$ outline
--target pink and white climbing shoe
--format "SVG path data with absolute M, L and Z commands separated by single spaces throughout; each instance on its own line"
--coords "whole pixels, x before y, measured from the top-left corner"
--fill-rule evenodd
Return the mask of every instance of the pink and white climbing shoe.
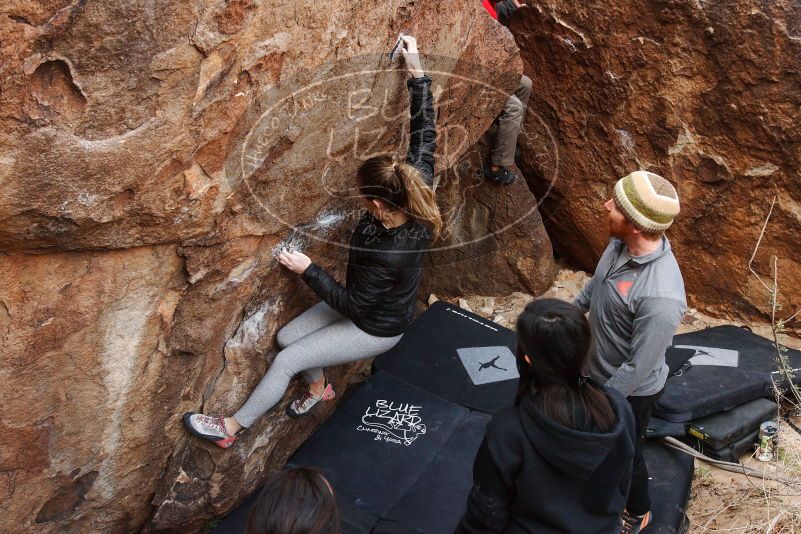
M 183 417 L 183 421 L 188 431 L 196 436 L 213 442 L 221 448 L 227 448 L 231 447 L 236 439 L 236 436 L 230 436 L 227 434 L 223 417 L 216 417 L 190 412 L 186 412 Z
M 291 403 L 287 408 L 287 414 L 294 419 L 308 414 L 308 413 L 319 401 L 328 401 L 335 398 L 335 392 L 331 384 L 326 380 L 325 388 L 320 396 L 317 396 L 313 394 L 308 390 L 300 397 Z

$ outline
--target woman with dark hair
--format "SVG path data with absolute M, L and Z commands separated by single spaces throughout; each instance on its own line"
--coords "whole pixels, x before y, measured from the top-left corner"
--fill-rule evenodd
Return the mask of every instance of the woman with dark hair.
M 635 434 L 633 415 L 627 402 L 618 392 L 586 379 L 585 370 L 592 346 L 592 338 L 589 324 L 579 307 L 557 299 L 542 299 L 531 302 L 517 320 L 518 341 L 517 362 L 520 373 L 520 385 L 514 406 L 496 413 L 489 425 L 474 464 L 474 484 L 468 498 L 467 510 L 455 532 L 460 533 L 612 534 L 620 531 L 620 516 L 625 506 L 631 477 Z
M 279 256 L 279 263 L 299 275 L 322 300 L 278 331 L 277 342 L 281 349 L 261 381 L 244 405 L 230 417 L 209 416 L 195 413 L 184 414 L 184 423 L 191 433 L 227 449 L 232 445 L 238 432 L 248 427 L 281 400 L 293 376 L 301 372 L 309 385 L 309 389 L 286 409 L 291 417 L 305 416 L 319 401 L 333 399 L 336 394 L 324 375 L 323 368 L 372 357 L 387 351 L 397 343 L 411 320 L 420 283 L 422 260 L 430 241 L 438 237 L 442 224 L 433 189 L 435 138 L 435 119 L 430 78 L 425 75 L 420 65 L 416 42 L 412 36 L 403 36 L 402 54 L 411 77 L 407 82 L 410 93 L 410 142 L 405 162 L 386 156 L 368 159 L 358 168 L 357 181 L 365 212 L 352 235 L 344 287 L 305 254 L 285 250 Z
M 253 506 L 249 516 L 246 534 L 341 534 L 340 521 L 335 498 L 331 486 L 320 471 L 308 468 L 294 468 L 284 470 L 272 476 L 266 483 Z

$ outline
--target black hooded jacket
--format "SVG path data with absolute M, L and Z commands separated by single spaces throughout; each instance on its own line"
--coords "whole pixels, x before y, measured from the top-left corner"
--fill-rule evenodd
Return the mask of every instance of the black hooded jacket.
M 474 464 L 474 485 L 468 497 L 467 511 L 456 530 L 458 534 L 500 533 L 571 534 L 611 534 L 619 532 L 619 517 L 627 502 L 634 452 L 635 428 L 630 406 L 621 394 L 605 386 L 595 385 L 604 391 L 611 402 L 616 415 L 616 424 L 611 432 L 601 433 L 591 428 L 583 431 L 570 429 L 545 416 L 535 405 L 530 395 L 524 396 L 520 404 L 497 413 L 490 423 Z
M 368 213 L 357 224 L 351 239 L 345 286 L 341 285 L 328 273 L 313 262 L 304 272 L 302 278 L 328 305 L 350 319 L 361 329 L 369 334 L 384 337 L 392 337 L 403 333 L 411 320 L 417 293 L 419 288 L 422 260 L 430 240 L 430 232 L 425 226 L 412 219 L 400 226 L 388 229 Z M 407 83 L 410 94 L 410 141 L 406 162 L 420 170 L 428 187 L 433 185 L 435 139 L 435 117 L 430 77 L 424 76 L 420 78 L 410 78 Z

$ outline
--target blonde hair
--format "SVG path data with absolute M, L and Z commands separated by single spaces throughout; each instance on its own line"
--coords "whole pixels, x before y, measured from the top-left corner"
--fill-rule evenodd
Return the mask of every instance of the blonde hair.
M 420 223 L 428 227 L 432 234 L 432 241 L 437 239 L 441 232 L 443 223 L 434 192 L 424 181 L 421 171 L 409 164 L 404 162 L 399 163 L 389 156 L 381 156 L 367 159 L 359 168 L 357 174 L 360 192 L 365 198 L 382 200 L 395 209 L 403 210 Z

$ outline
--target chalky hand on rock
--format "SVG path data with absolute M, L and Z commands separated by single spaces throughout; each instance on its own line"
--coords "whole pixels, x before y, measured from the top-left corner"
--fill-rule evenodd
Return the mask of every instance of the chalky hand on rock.
M 424 72 L 421 65 L 416 40 L 413 36 L 403 34 L 399 37 L 403 42 L 401 52 L 403 56 L 406 67 L 410 74 L 416 78 L 424 77 Z
M 290 249 L 283 249 L 278 255 L 278 259 L 279 263 L 294 273 L 301 274 L 307 269 L 312 262 L 308 256 L 300 252 Z

